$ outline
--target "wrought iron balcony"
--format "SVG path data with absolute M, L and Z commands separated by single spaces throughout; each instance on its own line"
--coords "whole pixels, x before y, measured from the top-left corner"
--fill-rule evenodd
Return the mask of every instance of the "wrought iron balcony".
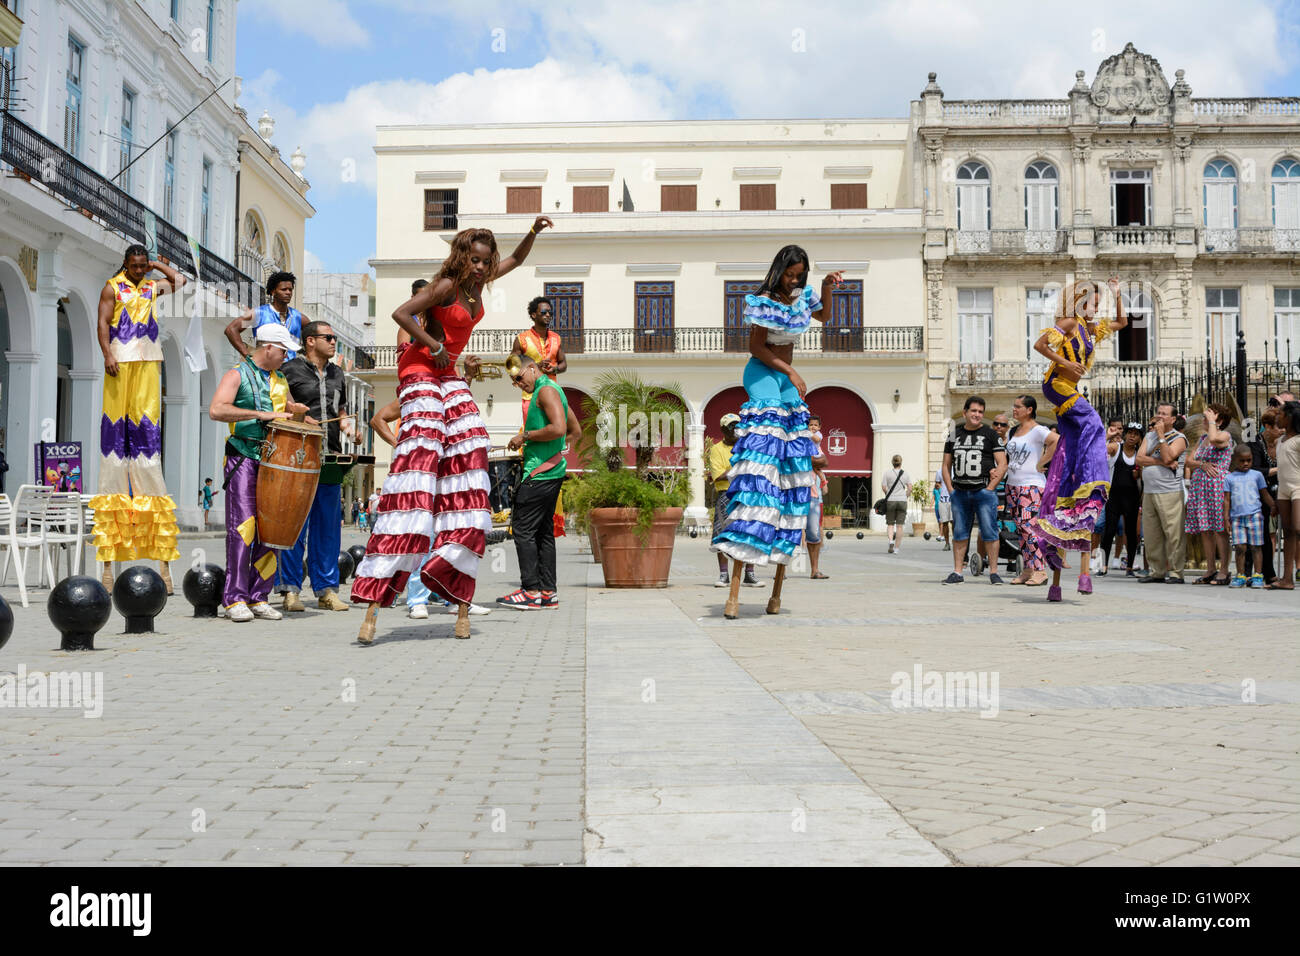
M 1068 230 L 1061 229 L 1045 230 L 1013 229 L 1000 229 L 978 231 L 960 230 L 950 230 L 952 255 L 978 255 L 1009 256 L 1065 254 L 1068 249 Z
M 1047 368 L 1047 361 L 1001 361 L 966 363 L 958 362 L 949 364 L 949 384 L 951 388 L 966 389 L 973 387 L 1002 388 L 1026 388 L 1041 384 Z M 1096 361 L 1083 383 L 1091 388 L 1112 387 L 1143 383 L 1154 374 L 1157 369 L 1172 363 L 1157 361 Z
M 566 354 L 608 356 L 646 354 L 704 355 L 748 352 L 748 329 L 736 330 L 714 328 L 681 328 L 660 332 L 644 332 L 630 328 L 583 330 L 580 349 L 570 348 L 574 336 L 565 336 L 564 343 Z M 804 334 L 796 350 L 801 354 L 921 354 L 924 349 L 923 327 L 918 326 L 838 329 L 815 327 Z M 465 350 L 468 355 L 501 356 L 510 351 L 517 333 L 509 330 L 481 330 L 473 332 Z M 383 369 L 396 367 L 397 350 L 393 345 L 358 350 L 358 356 L 366 352 L 373 359 L 375 368 Z
M 0 114 L 0 161 L 8 164 L 23 178 L 79 209 L 129 240 L 140 242 L 145 238 L 145 219 L 152 211 L 107 179 L 76 159 L 23 122 L 6 111 Z M 243 306 L 254 306 L 260 303 L 260 286 L 229 262 L 199 246 L 200 280 Z M 159 255 L 166 258 L 178 271 L 193 277 L 191 250 L 184 233 L 167 221 L 155 215 Z
M 1174 253 L 1175 237 L 1173 227 L 1139 226 L 1118 226 L 1116 227 L 1097 227 L 1095 231 L 1097 253 L 1102 254 L 1170 254 Z

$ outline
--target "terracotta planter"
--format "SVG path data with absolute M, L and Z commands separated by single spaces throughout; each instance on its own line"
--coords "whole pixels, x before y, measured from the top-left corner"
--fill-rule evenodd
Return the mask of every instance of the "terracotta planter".
M 822 519 L 822 529 L 841 529 L 842 525 L 842 515 L 827 515 L 823 514 Z
M 921 536 L 924 534 L 926 526 L 925 522 L 913 522 L 912 529 L 913 536 Z
M 588 528 L 588 538 L 592 551 L 593 562 L 597 564 L 601 564 L 601 556 L 599 538 L 594 524 Z
M 599 539 L 600 560 L 606 587 L 660 588 L 667 587 L 677 526 L 681 520 L 683 508 L 672 508 L 657 512 L 648 535 L 644 540 L 636 532 L 637 510 L 625 508 L 598 508 L 591 511 L 589 519 L 593 539 Z

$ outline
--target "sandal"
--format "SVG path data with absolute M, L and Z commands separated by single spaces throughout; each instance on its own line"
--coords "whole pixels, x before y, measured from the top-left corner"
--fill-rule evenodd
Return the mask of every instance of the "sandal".
M 1209 585 L 1215 583 L 1215 575 L 1211 573 L 1197 579 L 1192 583 L 1199 585 Z
M 819 571 L 819 572 L 810 575 L 810 579 L 819 580 L 828 579 L 829 575 Z
M 1227 586 L 1230 584 L 1231 578 L 1225 575 L 1225 576 L 1221 578 L 1215 577 L 1211 584 L 1218 586 Z
M 1269 590 L 1279 590 L 1290 591 L 1295 590 L 1295 586 L 1292 584 L 1281 584 L 1276 581 L 1267 585 L 1266 585 L 1264 589 Z

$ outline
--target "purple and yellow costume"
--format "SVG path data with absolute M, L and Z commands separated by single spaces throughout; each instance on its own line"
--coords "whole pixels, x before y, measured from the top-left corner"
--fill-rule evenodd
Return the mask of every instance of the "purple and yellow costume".
M 95 513 L 94 541 L 97 560 L 103 562 L 155 559 L 166 562 L 178 559 L 175 504 L 165 488 L 161 459 L 161 349 L 158 343 L 159 326 L 153 311 L 158 292 L 155 280 L 144 279 L 137 287 L 122 271 L 107 281 L 115 301 L 108 348 L 118 364 L 117 376 L 105 375 L 101 427 L 101 460 L 97 492 L 88 505 Z
M 1091 551 L 1091 539 L 1097 520 L 1104 512 L 1110 486 L 1104 425 L 1098 414 L 1078 390 L 1077 385 L 1064 377 L 1058 364 L 1052 362 L 1045 376 L 1042 392 L 1055 408 L 1059 440 L 1048 471 L 1039 516 L 1030 522 L 1030 533 L 1038 542 L 1051 568 L 1058 570 L 1064 567 L 1062 550 Z M 1096 339 L 1092 338 L 1083 319 L 1078 320 L 1074 331 L 1068 335 L 1056 327 L 1047 330 L 1049 346 L 1065 358 L 1090 369 L 1095 357 L 1096 345 L 1109 336 L 1112 330 L 1107 319 L 1101 318 L 1095 323 Z M 1074 301 L 1074 297 L 1063 295 L 1062 302 Z
M 276 577 L 277 561 L 275 551 L 260 541 L 257 532 L 257 482 L 262 443 L 266 431 L 263 422 L 253 419 L 230 424 L 231 437 L 227 440 L 224 473 L 226 532 L 226 580 L 222 603 L 227 608 L 236 603 L 256 604 L 266 601 Z M 251 358 L 245 358 L 238 367 L 240 382 L 233 404 L 237 408 L 266 411 L 285 411 L 290 395 L 288 381 L 279 371 L 267 372 L 257 367 Z

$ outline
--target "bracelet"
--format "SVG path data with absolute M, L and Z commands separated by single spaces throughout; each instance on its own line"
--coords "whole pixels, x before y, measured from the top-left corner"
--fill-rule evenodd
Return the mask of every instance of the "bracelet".
M 442 354 L 446 351 L 444 346 L 441 342 L 437 344 L 439 345 L 438 351 L 429 353 L 435 357 Z
M 534 235 L 536 234 L 535 230 L 535 226 L 534 228 L 530 228 L 529 233 L 530 235 Z

